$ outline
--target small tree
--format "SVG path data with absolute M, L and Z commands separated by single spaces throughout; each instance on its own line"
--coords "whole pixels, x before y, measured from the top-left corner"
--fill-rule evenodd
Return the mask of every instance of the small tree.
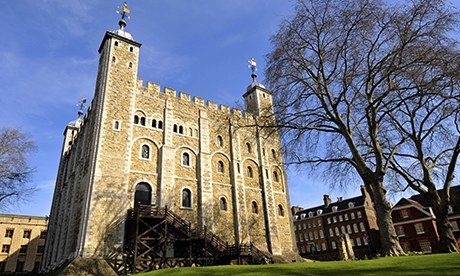
M 19 130 L 14 128 L 1 128 L 0 131 L 0 207 L 3 208 L 27 197 L 35 189 L 29 183 L 33 170 L 29 164 L 28 157 L 35 149 L 34 143 L 23 133 Z
M 392 156 L 403 141 L 391 138 L 395 130 L 389 119 L 387 105 L 398 99 L 397 94 L 412 89 L 405 86 L 396 86 L 391 82 L 395 75 L 424 66 L 427 58 L 424 52 L 431 53 L 432 47 L 420 49 L 415 56 L 411 49 L 423 45 L 438 45 L 453 21 L 442 0 L 427 0 L 412 1 L 409 5 L 390 6 L 379 0 L 353 0 L 349 1 L 307 0 L 297 2 L 294 17 L 282 23 L 278 32 L 272 39 L 274 49 L 268 57 L 267 79 L 277 98 L 274 102 L 278 124 L 284 131 L 285 147 L 289 157 L 299 164 L 327 165 L 328 174 L 338 181 L 351 172 L 357 173 L 373 200 L 376 210 L 383 255 L 403 255 L 391 218 L 391 204 L 387 201 L 384 180 Z

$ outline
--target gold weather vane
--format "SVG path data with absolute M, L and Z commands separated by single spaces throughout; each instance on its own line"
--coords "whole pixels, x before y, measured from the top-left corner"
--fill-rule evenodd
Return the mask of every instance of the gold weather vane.
M 257 64 L 255 58 L 253 58 L 253 57 L 248 60 L 248 69 L 249 67 L 252 73 L 251 76 L 253 78 L 253 82 L 256 82 L 257 72 L 256 74 L 257 70 Z
M 87 98 L 82 97 L 78 103 L 77 106 L 79 107 L 78 116 L 80 119 L 84 114 L 84 109 L 86 106 L 85 104 L 87 100 L 85 99 Z
M 131 11 L 127 3 L 128 2 L 124 2 L 122 6 L 118 6 L 118 8 L 117 13 L 121 15 L 121 19 L 120 19 L 119 24 L 121 31 L 122 29 L 123 31 L 127 24 L 125 19 L 130 19 L 130 15 Z
M 129 7 L 125 1 L 121 7 L 119 5 L 118 8 L 117 13 L 121 15 L 121 19 L 124 20 L 126 17 L 126 19 L 130 19 L 129 13 L 130 14 L 131 12 Z

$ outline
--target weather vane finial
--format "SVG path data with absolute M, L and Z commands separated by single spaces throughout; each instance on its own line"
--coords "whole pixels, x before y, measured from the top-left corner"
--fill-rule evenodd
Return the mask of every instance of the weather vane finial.
M 126 22 L 126 19 L 130 19 L 130 16 L 129 16 L 131 12 L 129 7 L 127 4 L 127 2 L 124 2 L 122 6 L 118 6 L 118 8 L 117 13 L 121 15 L 121 18 L 119 22 L 120 29 L 123 31 L 127 24 Z
M 254 58 L 253 57 L 248 60 L 248 69 L 249 67 L 252 73 L 251 76 L 253 78 L 253 82 L 256 82 L 257 72 L 257 64 Z
M 79 108 L 78 114 L 78 118 L 82 118 L 84 114 L 84 109 L 86 106 L 85 104 L 87 100 L 85 99 L 87 98 L 82 97 L 79 101 L 77 105 Z

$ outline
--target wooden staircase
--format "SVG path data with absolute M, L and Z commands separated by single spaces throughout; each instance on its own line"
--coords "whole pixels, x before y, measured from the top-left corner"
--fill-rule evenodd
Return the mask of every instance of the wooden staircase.
M 228 264 L 233 260 L 237 260 L 239 264 L 263 264 L 272 262 L 272 258 L 252 244 L 236 244 L 230 245 L 219 237 L 205 228 L 201 229 L 195 228 L 189 223 L 167 208 L 162 208 L 151 206 L 141 205 L 129 210 L 126 222 L 124 249 L 124 258 L 125 262 L 124 271 L 119 271 L 120 274 L 137 273 L 169 267 L 221 265 Z

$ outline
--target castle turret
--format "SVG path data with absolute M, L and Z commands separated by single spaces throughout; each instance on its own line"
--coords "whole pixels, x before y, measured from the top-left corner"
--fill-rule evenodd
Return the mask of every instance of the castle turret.
M 242 95 L 245 101 L 246 111 L 258 116 L 266 112 L 271 113 L 273 112 L 272 93 L 268 90 L 262 84 L 257 81 L 257 65 L 255 60 L 252 58 L 248 61 L 250 70 L 253 72 L 251 73 L 252 80 L 251 84 L 248 86 L 245 94 Z

